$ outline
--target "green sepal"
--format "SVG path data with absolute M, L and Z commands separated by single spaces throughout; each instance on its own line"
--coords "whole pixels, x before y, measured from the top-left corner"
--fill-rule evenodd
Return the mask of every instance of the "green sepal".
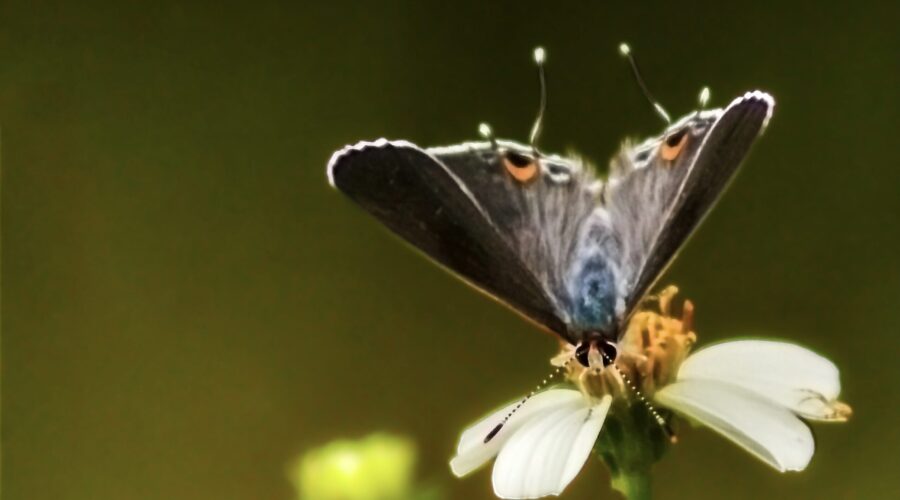
M 647 407 L 639 402 L 626 402 L 621 400 L 616 402 L 610 410 L 594 449 L 594 451 L 607 466 L 611 475 L 613 488 L 622 493 L 629 500 L 642 500 L 651 498 L 650 475 L 653 464 L 662 458 L 671 443 L 669 431 L 659 424 Z M 659 410 L 660 415 L 668 421 L 671 416 L 665 410 Z

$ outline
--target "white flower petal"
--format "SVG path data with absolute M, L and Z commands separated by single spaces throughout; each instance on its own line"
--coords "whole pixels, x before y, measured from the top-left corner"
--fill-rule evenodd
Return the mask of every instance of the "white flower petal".
M 512 403 L 484 418 L 464 431 L 461 435 L 457 450 L 457 454 L 450 462 L 452 472 L 458 477 L 465 475 L 478 468 L 495 456 L 503 445 L 518 428 L 535 416 L 562 407 L 583 401 L 584 397 L 577 390 L 565 389 L 550 389 L 535 395 L 518 410 L 495 436 L 488 443 L 484 443 L 485 438 L 522 399 Z
M 500 498 L 536 498 L 548 495 L 559 495 L 580 470 L 590 454 L 604 421 L 612 400 L 611 396 L 605 396 L 598 404 L 592 405 L 584 398 L 535 416 L 514 433 L 500 451 L 494 466 L 492 479 L 495 493 Z
M 719 381 L 697 380 L 679 381 L 665 387 L 656 393 L 654 399 L 660 404 L 678 412 L 707 426 L 724 436 L 780 471 L 802 470 L 806 467 L 814 452 L 814 441 L 810 429 L 787 408 L 772 402 L 745 388 Z
M 788 408 L 806 418 L 828 420 L 838 418 L 833 407 L 829 404 L 835 400 L 840 392 L 839 371 L 831 361 L 807 349 L 790 343 L 756 340 L 745 340 L 728 342 L 704 348 L 689 356 L 680 367 L 677 380 L 705 379 L 725 381 L 753 391 Z

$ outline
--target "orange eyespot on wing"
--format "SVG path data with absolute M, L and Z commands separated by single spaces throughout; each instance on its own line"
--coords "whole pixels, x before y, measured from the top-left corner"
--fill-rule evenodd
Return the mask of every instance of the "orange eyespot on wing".
M 508 173 L 517 181 L 521 183 L 526 183 L 536 178 L 539 171 L 539 166 L 536 160 L 531 157 L 511 151 L 508 151 L 503 154 L 502 159 L 503 164 Z
M 667 137 L 660 146 L 660 156 L 663 160 L 670 161 L 675 160 L 684 148 L 687 143 L 689 134 L 688 135 L 686 128 Z

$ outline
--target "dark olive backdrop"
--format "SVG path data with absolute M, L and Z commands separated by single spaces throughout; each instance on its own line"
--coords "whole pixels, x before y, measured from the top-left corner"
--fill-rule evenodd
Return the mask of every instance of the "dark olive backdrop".
M 474 138 L 478 121 L 489 121 L 500 136 L 525 140 L 538 100 L 530 50 L 542 43 L 549 53 L 550 107 L 543 144 L 548 151 L 572 146 L 604 166 L 623 137 L 656 134 L 660 128 L 615 50 L 621 40 L 631 41 L 651 88 L 675 116 L 693 109 L 700 86 L 711 85 L 715 106 L 755 87 L 771 91 L 778 101 L 774 120 L 730 191 L 663 281 L 677 283 L 697 303 L 699 337 L 704 343 L 753 332 L 794 339 L 831 357 L 843 369 L 844 397 L 857 411 L 849 425 L 817 426 L 818 452 L 806 473 L 780 476 L 708 431 L 689 431 L 655 474 L 659 498 L 875 498 L 897 491 L 900 307 L 898 121 L 898 11 L 888 3 L 864 5 L 766 2 L 731 4 L 584 2 L 537 6 L 378 2 L 366 7 L 331 3 L 227 6 L 95 4 L 41 2 L 0 5 L 0 116 L 3 166 L 2 485 L 6 499 L 284 499 L 292 496 L 284 465 L 304 448 L 381 429 L 410 435 L 421 447 L 419 478 L 441 485 L 450 498 L 490 498 L 488 472 L 457 482 L 445 466 L 460 430 L 475 417 L 526 390 L 545 374 L 555 342 L 414 254 L 325 184 L 324 168 L 331 152 L 349 142 L 386 136 L 436 146 Z M 605 472 L 593 461 L 569 490 L 569 498 L 612 498 Z

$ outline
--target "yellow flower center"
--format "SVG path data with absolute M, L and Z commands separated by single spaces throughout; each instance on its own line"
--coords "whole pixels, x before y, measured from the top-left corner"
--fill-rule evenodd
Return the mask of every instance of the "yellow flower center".
M 566 366 L 566 377 L 587 395 L 596 398 L 609 394 L 616 398 L 630 399 L 634 396 L 631 384 L 649 398 L 656 390 L 674 381 L 678 369 L 696 341 L 696 334 L 692 331 L 693 305 L 689 300 L 684 301 L 680 318 L 673 317 L 671 308 L 672 300 L 679 290 L 674 286 L 669 286 L 655 297 L 660 312 L 645 310 L 634 314 L 618 344 L 618 356 L 614 364 L 618 370 L 610 369 L 587 368 L 576 362 L 572 362 L 576 347 L 566 343 L 562 346 L 561 352 L 550 362 L 556 366 Z

